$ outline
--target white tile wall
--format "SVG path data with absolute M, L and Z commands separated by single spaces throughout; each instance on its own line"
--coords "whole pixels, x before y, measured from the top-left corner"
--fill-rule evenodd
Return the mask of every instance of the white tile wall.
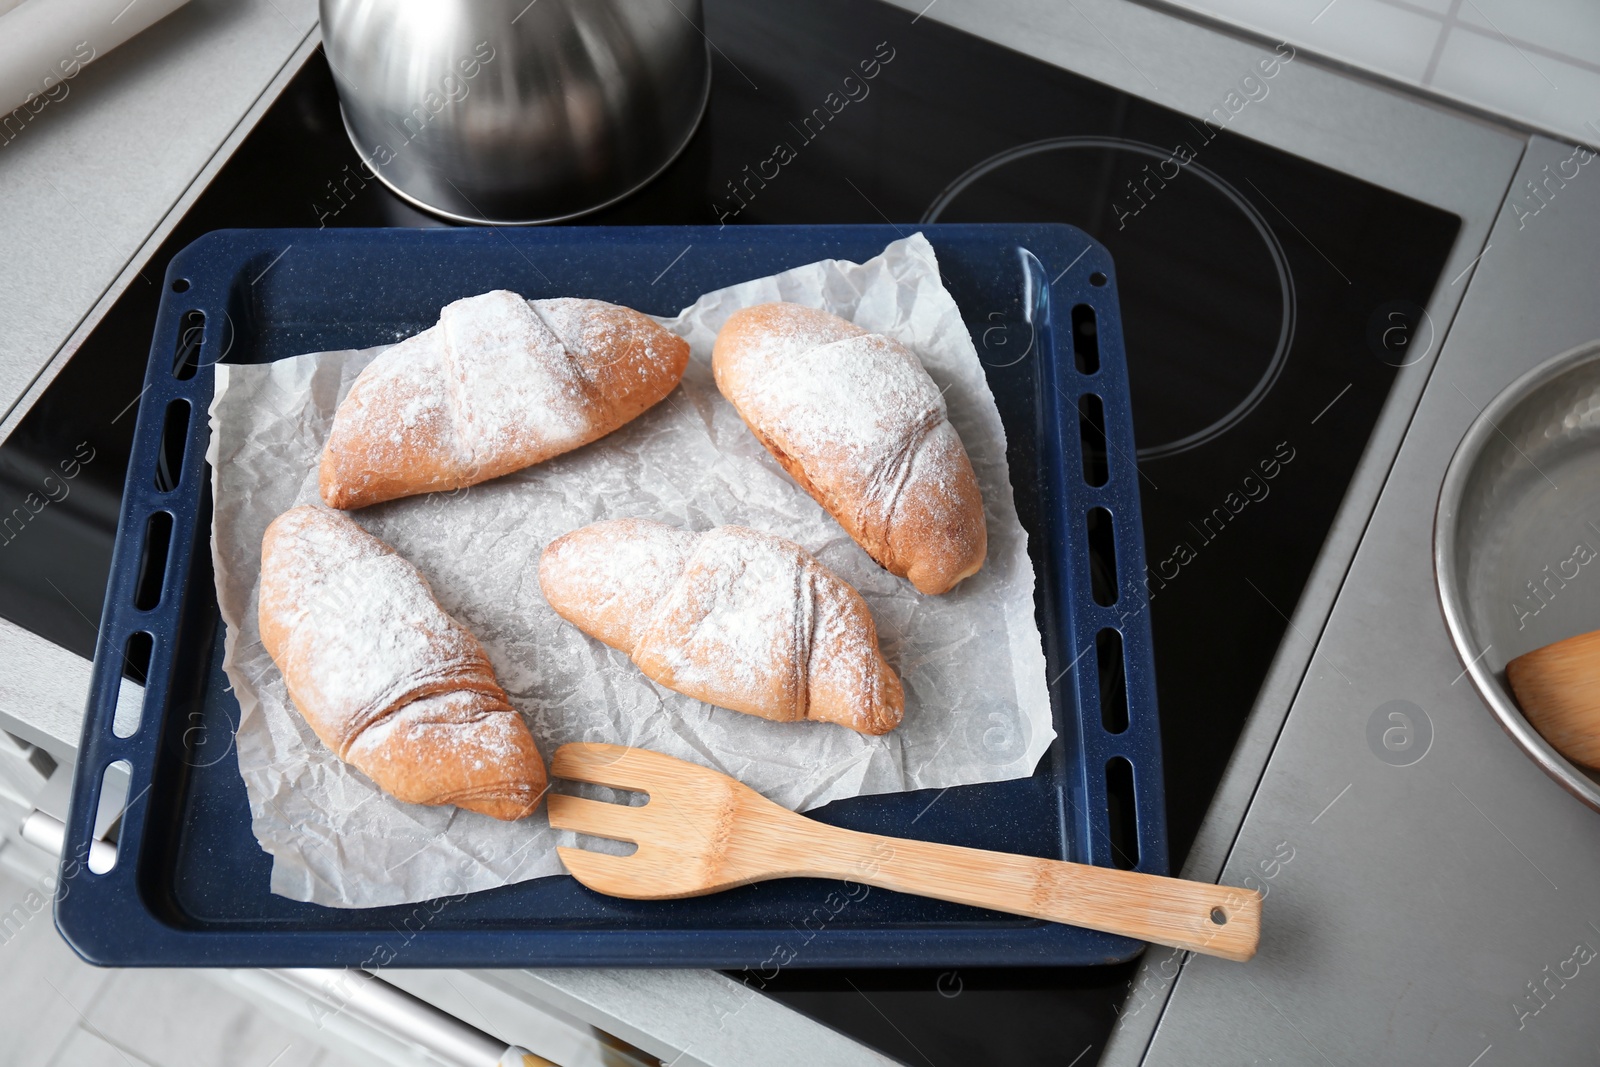
M 1440 25 L 1438 17 L 1376 0 L 1337 0 L 1331 7 L 1321 0 L 1322 13 L 1312 10 L 1313 24 L 1308 18 L 1306 25 L 1315 36 L 1315 50 L 1348 61 L 1369 65 L 1414 82 L 1419 81 L 1425 72 Z
M 1158 3 L 1192 10 L 1253 32 L 1289 42 L 1303 50 L 1411 84 L 1565 139 L 1600 145 L 1600 0 L 1153 0 Z
M 1600 124 L 1600 69 L 1591 70 L 1544 56 L 1520 53 L 1498 38 L 1463 33 L 1443 55 L 1433 83 L 1442 91 L 1458 96 L 1474 91 L 1518 100 L 1522 119 L 1546 129 L 1562 128 L 1567 138 L 1590 144 L 1600 143 L 1600 131 L 1586 123 Z
M 1600 57 L 1600 24 L 1594 0 L 1463 0 L 1458 16 L 1462 23 L 1536 47 L 1572 57 Z

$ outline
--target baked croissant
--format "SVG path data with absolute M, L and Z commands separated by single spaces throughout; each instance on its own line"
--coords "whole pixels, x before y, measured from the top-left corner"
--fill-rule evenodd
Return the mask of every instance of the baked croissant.
M 557 613 L 589 634 L 629 655 L 644 674 L 664 686 L 719 706 L 778 721 L 821 720 L 877 736 L 891 730 L 903 719 L 902 683 L 880 653 L 874 622 L 861 596 L 796 543 L 744 527 L 723 526 L 700 534 L 645 520 L 625 519 L 598 523 L 571 532 L 549 544 L 540 559 L 539 578 L 545 597 Z
M 486 481 L 564 453 L 612 432 L 666 397 L 683 377 L 689 354 L 688 344 L 639 312 L 593 299 L 528 300 L 502 289 L 456 301 L 442 308 L 439 323 L 383 352 L 364 369 L 337 410 L 318 473 L 322 499 L 332 507 L 355 508 L 414 494 L 452 490 Z
M 420 571 L 341 512 L 301 505 L 272 521 L 264 536 L 258 615 L 263 644 L 283 674 L 292 700 L 318 737 L 340 758 L 364 772 L 379 787 L 402 801 L 432 805 L 452 804 L 504 820 L 518 819 L 535 810 L 547 786 L 543 761 L 520 714 L 509 703 L 478 640 L 439 606 Z
M 720 330 L 714 345 L 713 368 L 718 387 L 763 445 L 873 559 L 892 573 L 909 579 L 921 593 L 941 594 L 981 569 L 986 553 L 986 528 L 978 483 L 965 448 L 948 418 L 942 395 L 911 350 L 886 335 L 872 333 L 827 312 L 791 303 L 769 303 L 736 311 Z

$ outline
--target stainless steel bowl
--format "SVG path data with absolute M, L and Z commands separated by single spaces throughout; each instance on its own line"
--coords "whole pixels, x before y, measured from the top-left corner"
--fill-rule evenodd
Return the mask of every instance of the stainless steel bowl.
M 1600 341 L 1594 341 L 1553 358 L 1512 383 L 1480 413 L 1456 450 L 1443 481 L 1435 523 L 1434 558 L 1441 603 L 1449 632 L 1472 683 L 1508 734 L 1555 780 L 1588 805 L 1600 811 L 1600 774 L 1576 766 L 1551 747 L 1524 718 L 1506 685 L 1504 664 L 1522 653 L 1600 626 Z
M 347 132 L 369 170 L 396 194 L 422 209 L 457 221 L 526 224 L 561 221 L 604 207 L 648 183 L 676 157 L 693 134 L 709 96 L 710 66 L 698 0 L 320 0 L 324 47 L 338 88 Z

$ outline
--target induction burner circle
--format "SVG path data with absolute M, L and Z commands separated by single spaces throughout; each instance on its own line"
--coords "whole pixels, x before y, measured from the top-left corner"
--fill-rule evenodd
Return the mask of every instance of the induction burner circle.
M 937 222 L 957 200 L 1003 168 L 1050 152 L 1098 150 L 1104 154 L 1098 186 L 1098 208 L 1076 203 L 1065 206 L 1054 200 L 1049 209 L 1058 212 L 1075 208 L 1103 216 L 1111 173 L 1111 153 L 1123 152 L 1178 164 L 1178 175 L 1159 182 L 1159 191 L 1133 215 L 1141 214 L 1146 206 L 1170 201 L 1159 193 L 1188 173 L 1198 179 L 1236 214 L 1232 225 L 1257 237 L 1270 261 L 1271 281 L 1263 280 L 1266 288 L 1275 289 L 1279 310 L 1276 331 L 1267 330 L 1259 347 L 1264 351 L 1270 346 L 1271 356 L 1210 411 L 1222 411 L 1195 430 L 1186 428 L 1162 442 L 1137 448 L 1138 458 L 1153 459 L 1187 452 L 1217 438 L 1243 421 L 1258 407 L 1282 374 L 1294 336 L 1297 301 L 1293 279 L 1281 244 L 1259 211 L 1229 182 L 1193 158 L 1181 163 L 1174 150 L 1127 138 L 1104 136 L 1077 136 L 1044 139 L 1019 145 L 985 159 L 953 180 L 928 207 L 921 222 Z M 1116 232 L 1104 232 L 1094 219 L 1064 217 L 1107 244 L 1121 265 Z M 1180 242 L 1189 238 L 1187 231 L 1157 227 L 1153 220 L 1142 236 L 1147 240 Z M 1119 272 L 1125 306 L 1131 291 L 1139 287 L 1138 274 L 1122 268 Z M 1124 335 L 1136 333 L 1140 325 L 1125 318 Z

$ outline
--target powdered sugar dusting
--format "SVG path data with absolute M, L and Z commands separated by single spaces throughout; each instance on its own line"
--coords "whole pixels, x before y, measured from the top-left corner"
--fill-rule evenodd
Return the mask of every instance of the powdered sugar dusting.
M 475 798 L 519 799 L 530 803 L 539 787 L 538 754 L 517 712 L 502 699 L 476 692 L 459 690 L 418 698 L 367 729 L 351 743 L 345 758 L 371 775 L 393 766 L 411 778 L 428 782 L 428 794 L 402 798 L 423 803 L 454 803 Z M 424 767 L 431 773 L 425 779 L 411 772 Z
M 284 647 L 272 650 L 275 659 L 300 665 L 297 704 L 319 734 L 343 758 L 359 733 L 398 703 L 453 687 L 498 690 L 477 640 L 439 607 L 418 570 L 340 512 L 303 506 L 284 514 L 269 532 L 261 567 L 271 595 L 264 595 L 261 611 L 287 635 Z
M 877 634 L 867 607 L 853 588 L 836 575 L 819 565 L 812 574 L 813 612 L 808 673 L 810 715 L 838 721 L 868 733 L 881 733 L 898 725 L 903 714 L 904 692 L 880 654 Z
M 696 534 L 660 523 L 634 519 L 620 519 L 590 525 L 557 538 L 540 555 L 539 578 L 546 591 L 559 588 L 565 601 L 591 623 L 586 629 L 604 642 L 630 653 L 640 640 L 654 607 L 680 579 L 696 541 Z
M 533 309 L 553 332 L 578 356 L 586 374 L 593 378 L 596 371 L 612 365 L 625 363 L 636 368 L 648 368 L 654 374 L 638 374 L 612 384 L 625 389 L 653 380 L 655 374 L 676 373 L 681 355 L 677 336 L 656 328 L 647 320 L 624 316 L 597 313 L 598 309 L 612 307 L 600 301 L 578 298 L 565 297 L 530 301 Z
M 820 313 L 793 305 L 775 305 L 784 312 L 762 319 L 767 337 L 744 350 L 734 371 L 722 376 L 730 401 L 780 449 L 801 464 L 809 480 L 832 501 L 861 501 L 866 526 L 886 526 L 893 518 L 893 508 L 910 472 L 918 446 L 928 431 L 946 421 L 946 408 L 940 393 L 911 349 L 882 334 L 865 333 L 847 322 L 848 332 L 831 326 Z M 930 474 L 948 479 L 952 472 L 934 470 Z
M 366 466 L 380 471 L 393 470 L 405 462 L 406 451 L 418 441 L 432 441 L 443 453 L 454 455 L 461 447 L 456 443 L 447 357 L 442 333 L 436 325 L 406 339 L 387 351 L 383 359 L 373 361 L 362 375 L 359 389 L 352 389 L 349 410 L 341 413 L 335 427 L 335 436 L 345 427 L 378 425 L 388 431 L 369 435 Z
M 805 717 L 804 671 L 809 651 L 811 606 L 803 551 L 798 545 L 745 528 L 724 526 L 699 535 L 678 583 L 656 604 L 633 655 L 634 660 L 662 683 L 718 705 L 786 721 Z
M 463 466 L 472 471 L 507 453 L 556 453 L 583 443 L 591 427 L 590 403 L 581 370 L 564 343 L 517 293 L 501 290 L 455 301 L 442 309 L 440 323 L 456 393 L 454 418 Z
M 531 301 L 505 289 L 450 302 L 441 310 L 439 323 L 384 352 L 363 371 L 338 414 L 329 440 L 330 502 L 354 507 L 421 491 L 460 488 L 551 458 L 605 434 L 663 397 L 682 374 L 684 343 L 635 311 L 596 300 L 571 298 Z
M 866 723 L 884 729 L 899 721 L 899 696 L 888 710 L 878 682 L 882 664 L 869 614 L 857 594 L 796 543 L 741 526 L 724 526 L 696 535 L 644 520 L 618 520 L 575 531 L 553 546 L 540 570 L 547 592 L 580 626 L 627 651 L 646 674 L 665 685 L 718 706 L 782 721 L 821 717 L 858 729 Z M 605 632 L 614 612 L 632 618 L 626 641 L 612 641 Z M 599 546 L 612 548 L 611 563 L 591 569 L 582 564 L 602 558 Z

